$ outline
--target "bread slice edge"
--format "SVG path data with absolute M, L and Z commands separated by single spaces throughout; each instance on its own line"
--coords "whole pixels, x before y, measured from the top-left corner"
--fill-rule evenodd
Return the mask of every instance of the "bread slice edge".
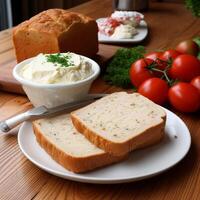
M 108 153 L 103 153 L 95 155 L 91 155 L 87 157 L 73 157 L 73 156 L 66 153 L 49 141 L 40 130 L 36 122 L 33 122 L 33 128 L 37 141 L 40 145 L 51 157 L 51 158 L 57 162 L 65 168 L 76 173 L 81 173 L 93 170 L 97 168 L 103 167 L 103 166 L 118 162 L 127 158 L 128 157 L 127 153 L 126 155 L 118 156 L 114 156 Z
M 166 119 L 166 115 L 161 117 L 162 122 L 151 127 L 134 137 L 124 142 L 120 143 L 112 142 L 102 137 L 85 125 L 82 121 L 78 119 L 78 118 L 73 111 L 70 116 L 73 124 L 76 129 L 81 133 L 91 142 L 100 148 L 105 150 L 107 152 L 115 156 L 121 156 L 126 154 L 133 150 L 134 150 L 150 146 L 159 142 L 160 142 L 164 135 L 164 130 Z

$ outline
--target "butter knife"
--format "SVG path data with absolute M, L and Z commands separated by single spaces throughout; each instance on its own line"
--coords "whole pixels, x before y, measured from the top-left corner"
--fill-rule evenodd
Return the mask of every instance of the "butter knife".
M 106 94 L 90 94 L 83 100 L 73 102 L 58 106 L 52 108 L 48 108 L 44 106 L 37 107 L 29 110 L 23 113 L 21 113 L 6 120 L 0 122 L 0 130 L 3 132 L 7 132 L 9 131 L 21 123 L 28 120 L 35 120 L 43 117 L 60 114 L 60 113 L 65 112 L 69 112 L 73 111 L 73 110 L 86 105 L 102 97 L 106 96 Z

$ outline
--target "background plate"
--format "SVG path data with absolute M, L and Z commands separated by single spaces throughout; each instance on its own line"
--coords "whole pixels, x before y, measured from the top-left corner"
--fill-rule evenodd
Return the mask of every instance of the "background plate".
M 142 150 L 138 150 L 131 153 L 129 159 L 117 164 L 115 164 L 83 174 L 76 174 L 67 170 L 55 162 L 38 144 L 34 135 L 31 122 L 25 122 L 20 128 L 18 136 L 18 141 L 20 148 L 24 154 L 29 160 L 42 169 L 50 173 L 63 178 L 80 182 L 95 183 L 107 184 L 112 183 L 116 183 L 129 182 L 143 179 L 154 176 L 170 168 L 179 162 L 187 153 L 190 147 L 191 143 L 191 139 L 190 134 L 186 126 L 182 120 L 177 116 L 169 110 L 165 109 L 167 113 L 167 118 L 165 130 L 166 134 L 165 137 L 161 143 L 152 147 L 146 148 Z
M 136 28 L 138 32 L 132 39 L 114 39 L 100 33 L 98 33 L 98 38 L 99 42 L 104 43 L 136 43 L 140 42 L 146 38 L 148 34 L 148 30 L 146 21 L 142 20 L 139 26 Z M 97 22 L 100 21 L 104 20 L 106 18 L 100 18 L 96 20 Z

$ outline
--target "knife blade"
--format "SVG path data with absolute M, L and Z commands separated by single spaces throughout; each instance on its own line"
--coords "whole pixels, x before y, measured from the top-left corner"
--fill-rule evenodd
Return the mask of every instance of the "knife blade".
M 48 108 L 44 106 L 37 107 L 29 110 L 23 113 L 19 114 L 4 121 L 1 121 L 0 124 L 0 130 L 3 132 L 7 132 L 9 131 L 16 126 L 25 121 L 29 120 L 33 120 L 48 116 L 55 115 L 59 114 L 63 112 L 70 112 L 76 109 L 86 105 L 102 97 L 106 96 L 106 94 L 91 94 L 82 100 L 68 103 L 58 106 L 52 108 Z

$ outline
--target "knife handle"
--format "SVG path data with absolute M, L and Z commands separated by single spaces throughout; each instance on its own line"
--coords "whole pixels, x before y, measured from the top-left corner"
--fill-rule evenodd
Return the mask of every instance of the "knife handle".
M 6 132 L 10 131 L 10 130 L 18 125 L 23 122 L 29 119 L 31 117 L 25 112 L 20 114 L 19 114 L 4 121 L 1 121 L 0 124 L 0 129 L 2 132 Z

